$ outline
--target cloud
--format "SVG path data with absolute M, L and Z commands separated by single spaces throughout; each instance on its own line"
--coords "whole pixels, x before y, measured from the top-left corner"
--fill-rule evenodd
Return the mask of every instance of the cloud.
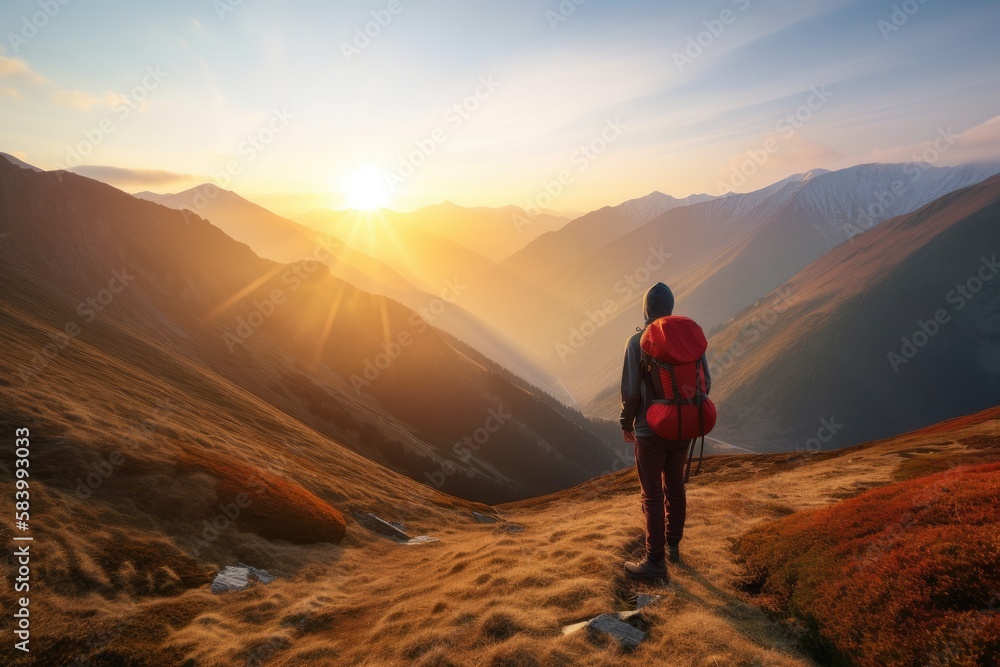
M 0 78 L 12 78 L 36 84 L 44 84 L 48 82 L 47 78 L 33 71 L 27 63 L 20 59 L 0 56 Z
M 0 56 L 0 79 L 9 79 L 14 85 L 8 85 L 0 88 L 0 94 L 23 100 L 26 88 L 40 94 L 50 89 L 49 99 L 53 104 L 84 110 L 97 106 L 103 106 L 111 108 L 128 100 L 126 96 L 118 93 L 108 92 L 103 95 L 96 95 L 82 90 L 66 90 L 55 87 L 48 78 L 35 72 L 24 60 Z
M 790 136 L 780 133 L 769 133 L 744 151 L 731 156 L 727 165 L 719 173 L 720 183 L 725 185 L 724 190 L 744 192 L 767 186 L 792 174 L 805 172 L 817 168 L 834 168 L 845 159 L 840 153 L 827 144 L 809 139 L 797 133 Z
M 23 99 L 24 95 L 21 86 L 36 88 L 49 84 L 47 78 L 33 71 L 27 63 L 20 59 L 0 56 L 0 80 L 5 79 L 9 80 L 11 84 L 0 88 L 0 94 L 11 97 L 18 100 Z
M 65 90 L 59 89 L 53 92 L 50 99 L 54 104 L 85 110 L 95 106 L 105 106 L 109 108 L 122 104 L 127 104 L 129 98 L 120 94 L 109 92 L 102 96 L 94 95 L 85 91 L 75 90 Z
M 965 162 L 993 162 L 1000 161 L 1000 114 L 983 123 L 968 130 L 960 135 L 954 147 L 954 151 L 949 152 L 949 157 Z
M 935 134 L 918 143 L 873 152 L 872 161 L 885 162 L 925 161 L 943 165 L 954 165 L 974 163 L 993 163 L 1000 162 L 1000 116 L 994 116 L 988 120 L 961 133 L 954 133 L 950 126 L 941 126 Z
M 194 175 L 160 170 L 136 169 L 111 166 L 85 165 L 69 169 L 74 173 L 116 186 L 122 185 L 157 186 L 186 181 L 196 180 Z

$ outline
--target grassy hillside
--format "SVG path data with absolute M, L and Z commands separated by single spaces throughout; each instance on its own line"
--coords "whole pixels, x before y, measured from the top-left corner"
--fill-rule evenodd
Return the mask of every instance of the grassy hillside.
M 746 565 L 746 587 L 766 607 L 802 623 L 829 665 L 943 665 L 962 666 L 995 665 L 1000 659 L 1000 518 L 1000 464 L 955 467 L 951 470 L 874 490 L 828 508 L 802 512 L 754 530 L 738 539 L 737 550 Z
M 104 353 L 91 340 L 68 348 L 31 386 L 4 386 L 0 402 L 3 430 L 30 425 L 37 556 L 32 612 L 45 621 L 35 628 L 32 664 L 153 665 L 650 665 L 814 665 L 808 636 L 772 618 L 738 587 L 745 577 L 730 546 L 743 532 L 804 510 L 821 508 L 909 476 L 933 473 L 952 461 L 998 461 L 997 439 L 998 412 L 943 424 L 935 429 L 837 452 L 713 457 L 689 488 L 689 521 L 683 559 L 667 587 L 631 586 L 620 576 L 621 561 L 641 549 L 641 522 L 634 471 L 623 470 L 560 493 L 496 508 L 508 523 L 476 524 L 470 512 L 492 510 L 446 496 L 370 462 L 219 376 L 150 346 L 132 351 L 166 372 L 158 379 Z M 563 636 L 561 626 L 630 605 L 641 591 L 663 596 L 645 615 L 649 638 L 631 655 L 581 633 Z M 207 586 L 220 567 L 242 561 L 279 575 L 279 580 L 241 593 L 212 595 Z M 401 546 L 355 523 L 355 513 L 370 511 L 403 524 L 411 534 L 439 537 L 439 543 Z M 6 350 L 44 340 L 46 325 L 5 306 L 1 329 Z M 204 530 L 240 488 L 254 499 L 250 510 L 214 535 Z M 4 358 L 1 377 L 11 377 L 13 361 Z M 14 604 L 9 589 L 0 596 L 4 609 Z M 14 492 L 5 471 L 0 493 Z M 339 539 L 337 516 L 344 518 L 344 536 Z M 0 539 L 11 540 L 10 527 L 3 525 Z M 11 618 L 3 617 L 0 631 L 10 631 Z
M 421 316 L 389 298 L 364 292 L 330 274 L 324 265 L 311 259 L 287 265 L 263 259 L 201 218 L 137 199 L 101 183 L 71 174 L 35 173 L 2 161 L 0 168 L 0 216 L 8 235 L 0 246 L 0 277 L 8 288 L 0 297 L 15 317 L 40 325 L 33 337 L 6 348 L 17 383 L 27 383 L 62 363 L 58 352 L 51 361 L 40 353 L 55 335 L 59 348 L 87 344 L 151 377 L 172 380 L 174 366 L 196 366 L 222 377 L 316 431 L 377 462 L 450 493 L 489 502 L 512 500 L 566 488 L 605 471 L 617 453 L 587 430 L 566 426 L 566 418 L 535 390 L 517 394 L 515 407 L 487 369 Z M 170 384 L 180 393 L 190 392 L 183 377 Z M 93 392 L 103 391 L 94 369 Z M 552 461 L 547 471 L 539 462 Z

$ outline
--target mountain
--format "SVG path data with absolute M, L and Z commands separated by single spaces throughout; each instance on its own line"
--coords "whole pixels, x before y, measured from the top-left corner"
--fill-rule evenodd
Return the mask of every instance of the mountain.
M 337 211 L 321 209 L 302 216 L 300 222 L 307 227 L 342 240 L 355 250 L 370 256 L 376 256 L 417 288 L 434 293 L 438 291 L 449 281 L 457 278 L 466 281 L 475 279 L 495 265 L 492 261 L 456 242 L 415 225 L 400 225 L 394 212 L 382 210 L 372 211 Z
M 758 301 L 711 338 L 713 391 L 721 412 L 716 437 L 738 444 L 753 442 L 775 449 L 837 447 L 882 437 L 999 403 L 1000 385 L 996 382 L 1000 351 L 995 334 L 1000 301 L 994 282 L 1000 269 L 992 250 L 1000 245 L 1000 175 L 949 194 L 916 211 L 882 223 L 814 261 L 774 293 Z M 791 297 L 778 301 L 781 292 Z
M 344 240 L 348 245 L 365 254 L 378 257 L 420 290 L 438 297 L 429 305 L 444 308 L 443 303 L 456 304 L 504 335 L 528 355 L 534 353 L 537 331 L 566 309 L 564 298 L 539 289 L 519 276 L 452 240 L 446 239 L 415 224 L 402 224 L 391 212 L 333 211 L 317 211 L 303 218 L 302 222 L 316 230 Z
M 42 170 L 19 159 L 12 155 L 6 153 L 0 152 L 0 156 L 10 163 L 21 168 L 37 172 L 43 171 Z
M 540 235 L 560 229 L 569 222 L 570 218 L 542 211 L 533 215 L 516 206 L 509 206 L 497 208 L 477 207 L 462 207 L 448 202 L 405 213 L 387 211 L 383 214 L 395 226 L 416 226 L 440 237 L 452 240 L 493 262 L 499 262 L 522 248 Z
M 368 294 L 335 277 L 320 263 L 279 264 L 259 257 L 202 218 L 137 199 L 108 186 L 66 172 L 33 172 L 0 162 L 0 204 L 8 236 L 0 245 L 6 305 L 23 328 L 29 321 L 38 333 L 75 328 L 58 340 L 70 355 L 78 343 L 118 364 L 127 362 L 149 376 L 170 378 L 182 368 L 216 376 L 331 439 L 418 479 L 472 498 L 509 499 L 566 487 L 605 469 L 618 453 L 591 434 L 587 420 L 554 404 L 470 349 L 463 349 L 414 312 L 385 297 Z M 41 354 L 46 338 L 32 345 L 11 346 L 9 353 L 27 382 L 53 365 Z
M 859 223 L 871 228 L 891 216 L 911 211 L 954 189 L 980 182 L 999 171 L 994 166 L 935 167 L 900 164 L 896 165 L 863 165 L 833 172 L 815 171 L 799 175 L 752 193 L 732 195 L 670 211 L 600 249 L 551 281 L 548 288 L 557 294 L 575 294 L 575 318 L 552 327 L 562 339 L 588 319 L 587 312 L 604 311 L 603 323 L 586 338 L 586 354 L 560 355 L 555 343 L 541 344 L 550 351 L 547 368 L 557 368 L 571 390 L 586 403 L 596 395 L 615 396 L 607 389 L 619 372 L 622 339 L 641 322 L 641 295 L 646 286 L 660 279 L 669 284 L 676 295 L 677 312 L 696 319 L 708 332 L 784 283 L 805 266 L 858 233 L 854 228 Z M 604 401 L 598 413 L 609 417 L 618 399 Z M 872 208 L 883 191 L 884 206 Z
M 357 251 L 338 239 L 277 215 L 231 191 L 222 189 L 212 184 L 203 184 L 179 193 L 159 194 L 147 191 L 135 193 L 135 197 L 175 209 L 189 211 L 207 219 L 237 241 L 247 244 L 258 255 L 284 264 L 331 255 L 324 261 L 335 275 L 366 291 L 381 293 L 388 290 L 403 293 L 416 290 L 392 268 L 371 256 Z
M 739 310 L 784 282 L 796 272 L 832 248 L 892 217 L 913 211 L 953 191 L 982 181 L 1000 171 L 998 166 L 934 167 L 926 165 L 904 164 L 891 165 L 863 165 L 821 175 L 802 184 L 778 212 L 749 239 L 740 250 L 689 293 L 692 314 L 709 327 L 726 320 Z
M 607 206 L 575 219 L 559 230 L 543 234 L 503 262 L 504 268 L 536 284 L 543 285 L 554 276 L 560 275 L 563 270 L 615 239 L 629 232 L 669 210 L 713 199 L 710 195 L 698 194 L 680 199 L 658 192 L 653 192 L 647 196 L 627 201 L 616 206 Z
M 465 310 L 456 302 L 462 295 L 448 302 L 441 301 L 439 286 L 435 295 L 417 288 L 386 263 L 354 248 L 335 237 L 277 215 L 233 192 L 207 183 L 177 194 L 135 193 L 135 197 L 180 210 L 188 210 L 204 217 L 236 240 L 247 244 L 260 256 L 284 263 L 321 258 L 335 276 L 369 293 L 387 296 L 432 319 L 435 326 L 452 334 L 533 384 L 568 401 L 572 400 L 562 387 L 501 332 Z M 378 252 L 379 247 L 373 244 L 366 247 L 372 252 Z

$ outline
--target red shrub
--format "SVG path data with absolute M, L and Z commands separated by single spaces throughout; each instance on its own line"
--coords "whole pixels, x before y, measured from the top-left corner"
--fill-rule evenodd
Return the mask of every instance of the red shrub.
M 207 473 L 217 480 L 217 499 L 219 503 L 241 506 L 238 522 L 240 527 L 270 539 L 280 539 L 300 544 L 323 542 L 340 543 L 346 532 L 346 523 L 342 514 L 336 509 L 301 486 L 263 469 L 251 466 L 234 459 L 200 453 L 191 455 L 181 464 Z
M 804 621 L 824 658 L 835 663 L 877 666 L 932 665 L 996 667 L 1000 662 L 1000 476 L 1000 464 L 963 467 L 874 490 L 823 509 L 804 511 L 749 531 L 737 540 L 736 549 L 746 571 L 745 587 L 772 611 Z

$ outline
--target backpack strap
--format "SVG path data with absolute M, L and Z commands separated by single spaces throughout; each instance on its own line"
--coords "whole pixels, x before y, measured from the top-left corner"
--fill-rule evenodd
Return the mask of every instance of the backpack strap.
M 704 422 L 704 404 L 699 401 L 699 432 L 703 434 L 701 437 L 701 442 L 698 465 L 695 474 L 699 475 L 704 455 L 705 438 L 704 431 L 705 433 Z
M 665 400 L 665 394 L 658 372 L 656 378 L 653 377 L 654 365 L 655 359 L 643 351 L 642 355 L 643 365 L 643 378 L 647 389 L 650 402 L 655 401 L 661 401 Z
M 695 445 L 697 439 L 692 439 L 689 448 L 689 452 L 688 459 L 686 465 L 684 480 L 686 484 L 690 478 L 690 473 L 691 465 L 693 457 Z

